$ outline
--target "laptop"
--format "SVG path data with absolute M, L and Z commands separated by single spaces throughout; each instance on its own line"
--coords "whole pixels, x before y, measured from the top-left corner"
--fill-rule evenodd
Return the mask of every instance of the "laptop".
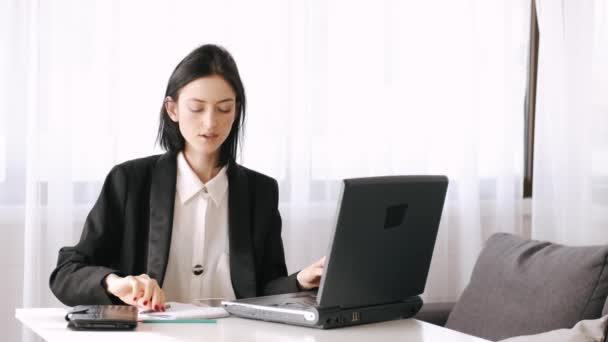
M 310 291 L 250 298 L 222 302 L 226 310 L 233 315 L 246 318 L 326 329 L 411 317 L 415 315 L 422 306 L 421 295 L 424 291 L 444 203 L 448 182 L 446 176 L 388 176 L 348 179 L 343 181 L 335 227 L 326 260 L 325 268 L 318 291 Z

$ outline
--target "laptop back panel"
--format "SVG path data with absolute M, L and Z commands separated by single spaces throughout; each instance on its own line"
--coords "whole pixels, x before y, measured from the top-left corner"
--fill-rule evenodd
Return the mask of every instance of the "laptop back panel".
M 388 176 L 344 180 L 341 203 L 324 273 L 317 297 L 319 307 L 332 307 L 349 308 L 398 302 L 423 293 L 427 278 L 446 193 L 448 180 L 443 176 Z
M 336 222 L 327 257 L 326 266 L 316 298 L 311 298 L 313 305 L 301 305 L 301 296 L 311 296 L 312 292 L 287 294 L 241 299 L 223 303 L 227 311 L 234 315 L 242 317 L 325 329 L 402 318 L 412 317 L 422 306 L 420 295 L 424 290 L 447 189 L 447 178 L 443 176 L 390 176 L 345 180 L 342 189 L 341 201 L 336 218 Z

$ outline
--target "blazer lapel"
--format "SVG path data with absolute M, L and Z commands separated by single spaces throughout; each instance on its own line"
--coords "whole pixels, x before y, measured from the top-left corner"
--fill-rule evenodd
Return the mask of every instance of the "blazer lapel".
M 162 286 L 168 260 L 173 220 L 174 206 L 176 187 L 176 154 L 172 152 L 168 152 L 159 157 L 152 175 L 150 194 L 149 235 L 147 258 L 147 274 L 154 279 Z
M 257 295 L 256 280 L 251 222 L 251 208 L 250 185 L 246 173 L 238 164 L 231 162 L 228 169 L 229 185 L 229 231 L 230 269 L 232 284 L 237 298 L 242 298 L 253 297 Z

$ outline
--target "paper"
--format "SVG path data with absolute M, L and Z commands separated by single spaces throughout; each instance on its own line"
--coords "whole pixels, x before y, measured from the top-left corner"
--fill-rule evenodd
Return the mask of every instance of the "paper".
M 167 310 L 163 312 L 147 311 L 139 311 L 138 320 L 166 320 L 189 319 L 213 319 L 217 318 L 228 317 L 229 313 L 222 307 L 203 307 L 192 304 L 173 302 L 168 302 L 165 306 Z

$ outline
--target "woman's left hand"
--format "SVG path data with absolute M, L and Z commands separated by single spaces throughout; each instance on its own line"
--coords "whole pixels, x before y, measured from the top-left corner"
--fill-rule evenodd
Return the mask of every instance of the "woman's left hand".
M 307 267 L 300 271 L 297 275 L 297 280 L 301 289 L 305 290 L 309 290 L 314 288 L 319 287 L 321 276 L 323 275 L 326 257 L 324 257 Z

